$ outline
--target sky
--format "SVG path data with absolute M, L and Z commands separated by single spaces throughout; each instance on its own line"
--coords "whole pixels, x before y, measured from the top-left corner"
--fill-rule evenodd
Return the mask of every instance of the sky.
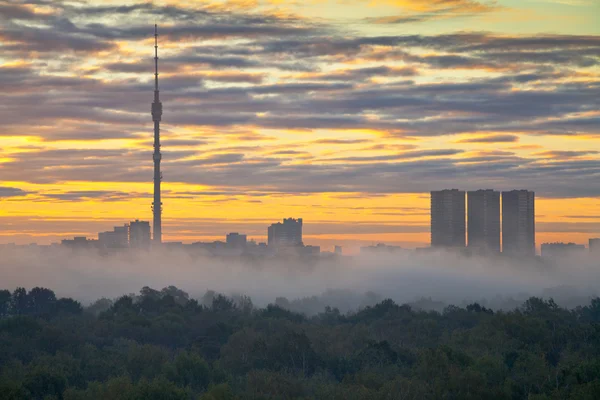
M 264 241 L 269 224 L 286 217 L 303 217 L 305 244 L 320 244 L 325 250 L 337 243 L 351 248 L 382 242 L 410 247 L 426 246 L 429 240 L 429 191 L 447 188 L 512 190 L 527 189 L 536 191 L 537 243 L 556 241 L 584 242 L 600 234 L 600 0 L 331 0 L 132 1 L 0 0 L 0 243 L 53 243 L 72 236 L 92 236 L 134 219 L 151 220 L 152 173 L 153 23 L 159 24 L 163 149 L 163 240 L 191 242 L 221 239 L 231 231 Z

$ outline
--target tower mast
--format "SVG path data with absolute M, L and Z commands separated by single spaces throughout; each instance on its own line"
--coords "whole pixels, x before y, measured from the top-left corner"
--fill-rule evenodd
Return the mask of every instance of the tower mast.
M 162 241 L 162 214 L 161 185 L 162 175 L 161 170 L 160 133 L 160 125 L 162 114 L 162 104 L 159 97 L 158 75 L 158 29 L 155 23 L 155 55 L 154 59 L 155 63 L 155 80 L 154 101 L 152 104 L 152 116 L 154 124 L 154 151 L 153 155 L 154 167 L 154 200 L 152 205 L 153 215 L 153 242 L 159 245 Z

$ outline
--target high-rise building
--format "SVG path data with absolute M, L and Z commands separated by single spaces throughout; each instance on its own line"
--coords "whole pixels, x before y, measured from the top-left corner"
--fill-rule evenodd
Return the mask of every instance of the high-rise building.
M 279 222 L 271 225 L 268 229 L 268 246 L 273 246 L 277 247 L 282 246 L 303 246 L 302 233 L 303 220 L 301 218 L 297 219 L 289 218 L 283 220 L 283 223 Z
M 129 247 L 129 228 L 128 224 L 123 226 L 114 228 L 113 231 L 102 232 L 98 234 L 98 240 L 100 247 L 107 248 L 125 248 Z
M 600 238 L 590 238 L 589 241 L 589 251 L 592 253 L 599 253 L 600 255 Z
M 487 190 L 469 191 L 467 194 L 467 215 L 468 247 L 473 250 L 481 252 L 500 252 L 500 238 L 501 234 L 500 213 L 500 192 L 489 189 Z
M 465 192 L 457 189 L 452 190 L 432 191 L 431 194 L 431 247 L 465 247 L 466 241 L 465 206 Z
M 146 221 L 135 220 L 129 224 L 129 243 L 131 248 L 148 248 L 151 242 L 150 223 Z
M 503 253 L 515 255 L 535 255 L 536 251 L 535 244 L 535 193 L 527 190 L 514 190 L 502 192 L 502 249 Z
M 226 242 L 229 247 L 236 248 L 242 248 L 246 247 L 247 241 L 247 235 L 245 235 L 237 233 L 230 233 L 226 235 Z

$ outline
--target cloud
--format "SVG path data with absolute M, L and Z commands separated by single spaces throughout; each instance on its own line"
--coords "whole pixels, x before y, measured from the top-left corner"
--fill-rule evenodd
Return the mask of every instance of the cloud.
M 366 139 L 318 139 L 313 141 L 313 143 L 320 144 L 344 145 L 349 145 L 353 144 L 366 143 L 370 141 Z
M 538 0 L 536 1 L 543 2 L 554 3 L 563 5 L 576 6 L 589 6 L 593 5 L 593 0 Z
M 113 202 L 144 197 L 150 197 L 150 194 L 145 194 L 133 192 L 108 191 L 93 190 L 89 191 L 67 191 L 59 193 L 40 193 L 41 198 L 50 199 L 53 201 L 72 202 L 78 202 L 94 200 L 94 201 Z
M 463 150 L 455 149 L 436 149 L 432 150 L 419 150 L 402 152 L 397 154 L 374 156 L 350 157 L 326 159 L 326 161 L 343 161 L 348 163 L 359 162 L 388 161 L 407 159 L 416 159 L 426 157 L 436 157 L 457 155 L 464 152 Z
M 22 189 L 10 187 L 0 187 L 0 199 L 4 198 L 17 197 L 25 196 L 29 193 L 22 190 Z
M 0 27 L 0 35 L 11 40 L 3 42 L 3 58 L 11 62 L 0 67 L 0 75 L 6 100 L 0 108 L 1 136 L 34 139 L 43 149 L 7 149 L 1 175 L 7 182 L 147 182 L 151 172 L 151 120 L 148 107 L 152 99 L 152 24 L 147 23 L 158 16 L 161 35 L 161 96 L 164 106 L 163 124 L 165 177 L 169 182 L 208 187 L 208 192 L 314 193 L 359 191 L 367 194 L 428 191 L 431 186 L 468 181 L 470 186 L 543 186 L 542 194 L 576 196 L 598 192 L 589 182 L 598 176 L 597 154 L 562 154 L 561 163 L 549 163 L 546 143 L 527 157 L 497 153 L 465 153 L 461 145 L 484 143 L 515 143 L 527 135 L 567 135 L 587 140 L 600 133 L 597 113 L 600 83 L 593 69 L 600 61 L 600 40 L 594 35 L 513 35 L 482 32 L 461 32 L 433 35 L 365 35 L 322 21 L 279 16 L 234 8 L 176 5 L 165 7 L 148 3 L 95 7 L 86 3 L 52 2 L 53 12 L 28 23 L 14 18 Z M 497 6 L 489 2 L 457 1 L 401 2 L 412 14 L 466 15 Z M 453 149 L 428 148 L 435 142 L 453 141 Z M 81 193 L 70 192 L 63 199 L 81 199 Z M 558 181 L 555 176 L 569 177 L 568 181 Z M 254 142 L 242 147 L 238 141 Z
M 30 52 L 84 52 L 91 53 L 111 50 L 115 48 L 115 44 L 111 42 L 91 36 L 74 33 L 67 33 L 59 29 L 47 28 L 41 28 L 25 26 L 0 28 L 0 39 L 4 42 L 3 47 L 6 51 L 18 51 L 19 53 Z
M 375 0 L 375 3 L 380 3 L 392 5 L 406 10 L 407 14 L 398 15 L 373 18 L 367 18 L 367 22 L 382 24 L 400 24 L 421 22 L 445 18 L 452 18 L 469 16 L 473 16 L 498 10 L 502 8 L 497 1 L 455 0 Z
M 375 2 L 384 3 L 403 8 L 408 10 L 420 12 L 426 12 L 454 10 L 471 11 L 485 11 L 493 9 L 498 6 L 496 1 L 461 0 L 375 0 Z
M 566 158 L 573 158 L 592 155 L 599 154 L 599 151 L 586 150 L 580 151 L 556 150 L 550 150 L 548 151 L 544 151 L 535 153 L 535 155 L 546 158 L 559 158 L 557 159 Z
M 48 14 L 36 12 L 36 10 L 30 6 L 26 4 L 16 4 L 6 3 L 2 2 L 4 3 L 0 3 L 0 19 L 11 20 L 34 20 L 43 18 L 48 17 Z
M 485 135 L 487 136 L 468 137 L 470 138 L 462 139 L 458 140 L 457 143 L 506 143 L 517 142 L 519 141 L 519 137 L 515 135 Z

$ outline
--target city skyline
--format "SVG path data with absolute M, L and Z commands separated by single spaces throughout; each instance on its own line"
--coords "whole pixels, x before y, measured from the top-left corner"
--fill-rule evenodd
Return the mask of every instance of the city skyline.
M 3 40 L 0 75 L 7 84 L 0 110 L 4 145 L 0 157 L 1 243 L 57 242 L 67 237 L 90 236 L 133 219 L 152 220 L 152 128 L 147 105 L 152 93 L 152 62 L 153 28 L 147 21 L 156 19 L 161 28 L 161 90 L 165 104 L 163 199 L 165 206 L 164 241 L 203 241 L 237 231 L 266 242 L 265 226 L 292 214 L 309 220 L 303 235 L 306 244 L 360 246 L 382 242 L 416 248 L 429 244 L 429 191 L 451 186 L 470 191 L 491 186 L 500 191 L 525 188 L 536 192 L 537 242 L 585 242 L 600 235 L 600 189 L 594 183 L 600 163 L 598 98 L 600 34 L 593 18 L 600 5 L 502 2 L 469 11 L 469 2 L 455 1 L 453 13 L 427 2 L 375 2 L 369 7 L 348 4 L 342 16 L 335 16 L 333 3 L 301 8 L 284 1 L 276 7 L 259 2 L 256 7 L 221 1 L 196 5 L 132 2 L 130 7 L 115 7 L 91 0 L 76 7 L 60 1 L 38 6 L 10 2 L 0 9 L 0 36 Z M 460 20 L 469 19 L 470 34 L 460 30 Z M 518 13 L 527 21 L 513 21 Z

